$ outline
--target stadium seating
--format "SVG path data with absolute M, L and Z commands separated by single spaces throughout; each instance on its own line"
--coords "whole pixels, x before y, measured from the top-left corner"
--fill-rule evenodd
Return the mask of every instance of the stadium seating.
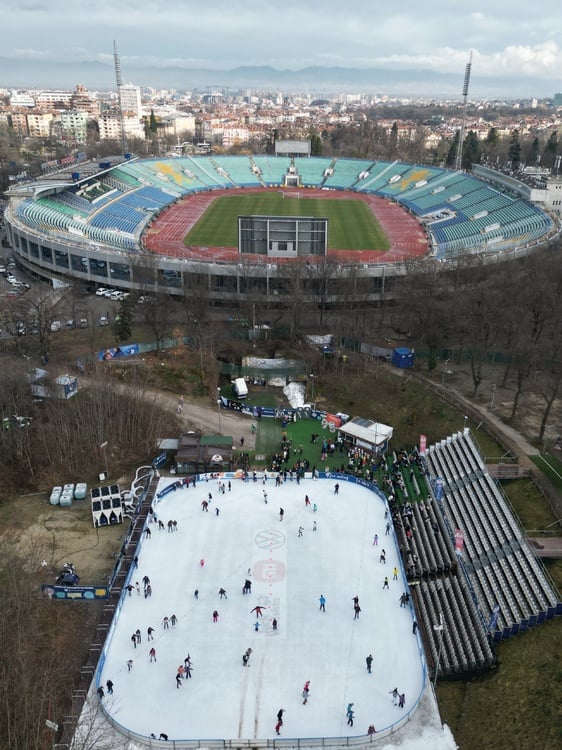
M 482 618 L 491 621 L 492 613 L 498 605 L 499 611 L 491 629 L 494 640 L 505 638 L 553 616 L 557 612 L 562 612 L 562 604 L 557 601 L 557 595 L 541 565 L 526 543 L 524 535 L 499 486 L 490 476 L 468 432 L 464 431 L 429 448 L 426 457 L 427 464 L 434 487 L 438 476 L 443 482 L 443 493 L 435 492 L 439 507 L 451 528 L 462 530 L 464 541 L 462 558 L 469 585 L 476 594 Z
M 472 176 L 459 172 L 398 162 L 378 162 L 342 158 L 300 157 L 293 160 L 302 186 L 348 190 L 383 196 L 401 204 L 424 222 L 434 257 L 441 260 L 467 252 L 501 252 L 533 242 L 552 230 L 552 219 L 531 204 L 503 193 Z M 197 157 L 191 156 L 127 161 L 85 186 L 38 198 L 34 209 L 26 201 L 18 216 L 33 229 L 38 227 L 63 233 L 75 230 L 93 239 L 100 229 L 117 231 L 116 248 L 124 248 L 122 232 L 139 237 L 150 217 L 184 195 L 201 191 L 242 187 L 281 187 L 292 161 L 289 157 L 212 155 Z M 103 240 L 112 243 L 111 232 Z

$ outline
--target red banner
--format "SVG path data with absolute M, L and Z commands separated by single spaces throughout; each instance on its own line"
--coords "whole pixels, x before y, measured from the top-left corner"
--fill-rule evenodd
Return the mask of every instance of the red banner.
M 455 551 L 462 554 L 464 546 L 464 533 L 461 529 L 456 529 L 454 534 L 455 544 Z

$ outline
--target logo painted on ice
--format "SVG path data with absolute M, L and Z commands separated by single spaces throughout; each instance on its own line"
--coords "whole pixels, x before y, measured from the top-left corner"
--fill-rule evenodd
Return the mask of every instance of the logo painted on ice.
M 277 560 L 258 560 L 252 567 L 253 576 L 255 581 L 270 583 L 275 583 L 284 579 L 286 574 L 286 568 L 284 562 Z
M 273 530 L 262 530 L 256 534 L 255 540 L 255 544 L 262 549 L 266 548 L 271 550 L 281 548 L 286 542 L 286 537 L 282 532 Z

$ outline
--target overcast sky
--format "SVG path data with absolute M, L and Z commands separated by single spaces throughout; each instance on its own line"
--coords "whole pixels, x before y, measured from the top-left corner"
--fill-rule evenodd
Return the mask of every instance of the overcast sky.
M 402 69 L 420 68 L 462 76 L 469 53 L 473 51 L 473 73 L 480 77 L 499 76 L 540 79 L 551 92 L 562 90 L 562 12 L 559 0 L 543 0 L 535 5 L 527 0 L 494 0 L 470 2 L 435 0 L 269 0 L 149 0 L 2 0 L 0 13 L 2 33 L 0 57 L 45 63 L 97 61 L 113 65 L 112 42 L 117 40 L 125 79 L 134 80 L 134 68 L 160 68 L 171 67 L 228 69 L 242 65 L 268 65 L 282 69 L 299 69 L 310 65 Z

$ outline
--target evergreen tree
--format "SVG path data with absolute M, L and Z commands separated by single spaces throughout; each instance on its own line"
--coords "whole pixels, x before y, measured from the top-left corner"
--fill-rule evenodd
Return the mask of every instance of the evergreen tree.
M 465 140 L 463 146 L 462 165 L 463 169 L 470 170 L 472 166 L 472 164 L 479 163 L 481 158 L 481 145 L 476 132 L 470 130 Z
M 115 338 L 118 344 L 125 343 L 130 339 L 132 331 L 132 327 L 134 319 L 134 302 L 130 296 L 121 300 L 119 306 L 118 311 L 112 326 L 112 330 Z
M 519 132 L 517 129 L 512 132 L 508 152 L 508 156 L 511 161 L 512 169 L 516 171 L 519 167 L 521 162 L 521 145 L 519 141 Z

